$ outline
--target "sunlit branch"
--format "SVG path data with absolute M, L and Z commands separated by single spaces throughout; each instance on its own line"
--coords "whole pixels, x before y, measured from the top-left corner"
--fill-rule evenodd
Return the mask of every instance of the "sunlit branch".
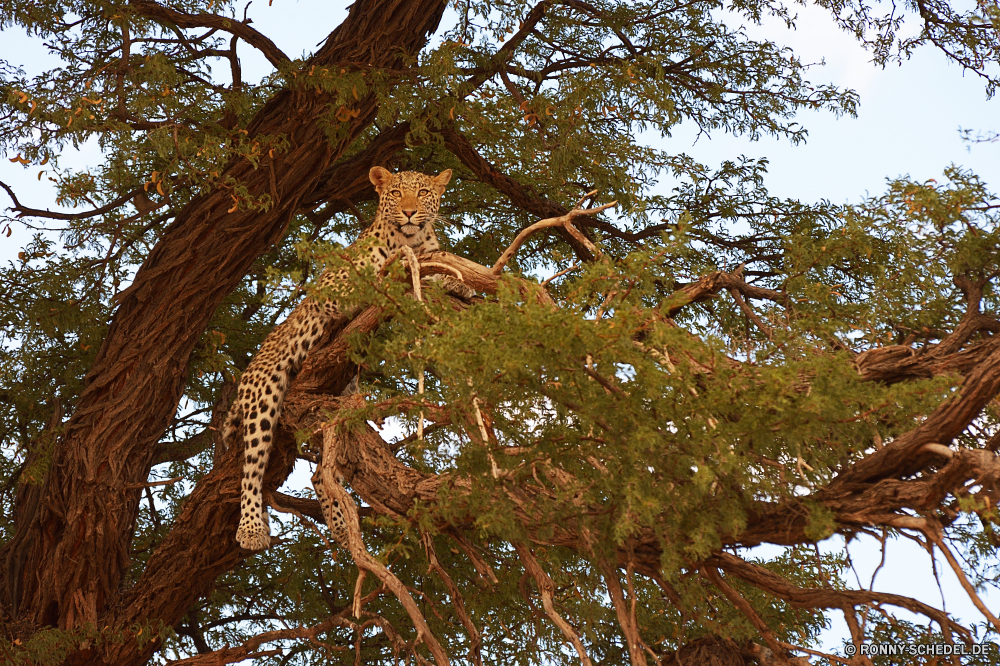
M 324 450 L 323 461 L 312 478 L 314 485 L 322 485 L 323 493 L 333 502 L 339 503 L 346 528 L 346 545 L 359 568 L 371 572 L 393 593 L 405 609 L 417 631 L 418 640 L 422 640 L 434 656 L 436 663 L 445 666 L 451 663 L 449 658 L 428 626 L 423 614 L 406 587 L 389 569 L 370 554 L 364 544 L 359 522 L 356 503 L 335 478 L 336 470 L 333 464 L 337 457 L 338 437 L 331 429 L 324 432 Z M 326 521 L 332 532 L 334 532 L 332 517 L 327 515 Z
M 564 636 L 573 646 L 576 651 L 582 666 L 593 666 L 591 661 L 576 630 L 556 611 L 552 602 L 555 586 L 551 578 L 540 566 L 527 546 L 519 542 L 514 542 L 513 545 L 526 571 L 535 581 L 541 597 L 544 611 L 551 621 L 557 626 Z
M 512 204 L 540 218 L 552 218 L 562 216 L 570 212 L 560 205 L 530 193 L 527 188 L 516 180 L 499 171 L 484 158 L 479 153 L 466 137 L 451 127 L 444 127 L 441 132 L 447 148 L 482 182 L 491 186 L 509 198 Z M 564 229 L 560 228 L 563 238 L 572 248 L 580 260 L 584 262 L 594 261 L 595 255 L 588 248 L 586 244 L 581 243 Z
M 558 217 L 550 218 L 539 221 L 522 230 L 493 266 L 492 270 L 494 274 L 499 274 L 521 246 L 530 236 L 539 230 L 552 227 L 559 227 L 563 229 L 592 254 L 597 257 L 596 247 L 571 224 L 576 217 L 593 215 L 618 205 L 616 201 L 589 209 L 583 209 L 579 208 L 583 200 L 598 193 L 594 190 L 578 202 L 577 207 Z

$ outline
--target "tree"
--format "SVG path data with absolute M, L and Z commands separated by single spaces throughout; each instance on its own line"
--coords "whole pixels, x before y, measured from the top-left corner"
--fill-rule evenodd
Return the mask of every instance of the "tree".
M 995 637 L 1000 625 L 976 594 L 993 576 L 1000 445 L 995 399 L 1000 389 L 996 199 L 974 175 L 953 167 L 947 183 L 893 181 L 886 194 L 856 206 L 808 205 L 767 195 L 764 163 L 739 159 L 714 169 L 649 146 L 646 137 L 688 119 L 705 130 L 805 139 L 793 115 L 806 107 L 853 114 L 855 93 L 806 81 L 804 65 L 787 49 L 745 36 L 739 22 L 793 16 L 783 3 L 464 0 L 447 9 L 441 0 L 356 0 L 347 18 L 309 59 L 293 61 L 226 2 L 14 2 L 0 8 L 0 28 L 16 24 L 46 42 L 62 64 L 34 78 L 3 62 L 1 141 L 24 166 L 46 166 L 69 213 L 32 208 L 9 187 L 11 224 L 44 219 L 62 240 L 40 233 L 3 272 L 3 503 L 0 596 L 3 653 L 12 663 L 98 664 L 274 662 L 665 663 L 802 663 L 830 612 L 843 613 L 855 644 L 892 639 L 967 644 Z M 290 392 L 265 483 L 282 542 L 262 553 L 240 551 L 234 540 L 239 508 L 239 442 L 222 442 L 220 426 L 238 377 L 265 336 L 372 215 L 375 196 L 366 174 L 372 165 L 457 172 L 444 204 L 443 253 L 356 279 L 352 296 L 366 309 L 314 351 Z M 988 621 L 965 627 L 943 611 L 906 597 L 849 588 L 844 553 L 824 554 L 814 545 L 833 534 L 905 535 L 944 555 Z M 884 63 L 930 42 L 995 88 L 995 5 L 964 14 L 945 3 L 914 3 L 917 37 L 898 37 L 901 18 L 861 2 L 822 3 Z M 328 545 L 314 496 L 276 492 L 297 463 L 323 450 L 320 484 L 339 474 L 364 507 L 348 553 Z M 410 298 L 415 273 L 455 273 L 482 294 L 470 304 L 428 285 Z M 86 172 L 59 168 L 59 151 L 96 137 L 103 160 Z M 242 81 L 240 43 L 260 51 L 275 68 L 262 82 Z M 392 417 L 414 433 L 390 445 L 369 425 Z M 759 561 L 741 550 L 766 542 L 787 547 L 779 557 Z M 668 195 L 653 192 L 658 177 L 669 174 L 681 183 Z M 614 214 L 569 210 L 615 202 Z M 364 395 L 339 396 L 354 376 Z M 219 60 L 230 68 L 227 82 L 210 71 Z

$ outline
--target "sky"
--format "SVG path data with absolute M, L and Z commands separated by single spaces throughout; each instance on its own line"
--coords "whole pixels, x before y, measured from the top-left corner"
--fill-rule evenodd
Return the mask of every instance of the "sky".
M 851 35 L 839 31 L 822 8 L 794 6 L 799 18 L 797 31 L 788 31 L 776 23 L 746 27 L 751 36 L 764 34 L 794 49 L 803 62 L 826 63 L 809 71 L 812 81 L 854 88 L 861 97 L 857 118 L 837 118 L 825 112 L 805 112 L 796 119 L 810 131 L 806 145 L 792 146 L 787 140 L 767 138 L 754 142 L 720 133 L 698 136 L 697 128 L 683 123 L 659 146 L 674 152 L 686 152 L 709 166 L 742 155 L 770 159 L 766 185 L 772 194 L 814 202 L 824 198 L 835 203 L 856 203 L 884 192 L 887 179 L 905 176 L 920 180 L 941 179 L 944 168 L 954 163 L 975 172 L 994 190 L 1000 187 L 1000 143 L 970 144 L 962 140 L 961 128 L 983 133 L 1000 130 L 998 100 L 987 100 L 983 84 L 975 75 L 965 74 L 936 51 L 926 47 L 898 66 L 877 67 Z M 962 590 L 947 564 L 939 559 L 935 565 L 941 576 L 941 591 L 934 581 L 929 553 L 911 542 L 897 538 L 888 544 L 890 566 L 881 568 L 874 589 L 906 594 L 939 608 L 944 597 L 946 609 L 965 621 L 982 622 L 982 618 Z M 258 0 L 247 9 L 255 25 L 290 56 L 308 55 L 345 16 L 347 2 L 326 0 L 272 0 L 271 5 Z M 38 166 L 28 170 L 8 161 L 13 155 L 0 159 L 0 180 L 14 187 L 24 205 L 42 208 L 53 207 L 51 188 L 37 178 Z M 31 74 L 52 62 L 43 48 L 14 29 L 0 35 L 0 58 L 24 66 Z M 881 558 L 873 539 L 861 539 L 850 546 L 862 586 L 866 587 Z M 0 261 L 11 260 L 30 237 L 30 231 L 16 224 L 10 238 L 0 237 Z M 245 77 L 262 76 L 271 69 L 263 58 L 241 43 L 241 62 Z M 842 637 L 848 636 L 842 617 L 833 614 L 833 627 L 823 635 L 823 646 L 839 648 Z M 82 167 L 99 156 L 96 146 L 90 144 L 78 152 L 63 155 L 63 164 Z M 299 490 L 308 486 L 308 471 L 302 470 L 291 478 L 286 488 Z M 1000 612 L 1000 594 L 986 597 L 992 612 Z M 837 536 L 823 544 L 823 549 L 839 549 L 843 539 Z M 767 548 L 754 551 L 759 557 L 776 551 Z M 0 193 L 0 207 L 9 205 L 5 194 Z

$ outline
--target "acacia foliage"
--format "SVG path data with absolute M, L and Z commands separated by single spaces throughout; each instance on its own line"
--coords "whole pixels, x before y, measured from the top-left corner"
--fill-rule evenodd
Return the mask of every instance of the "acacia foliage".
M 965 560 L 959 565 L 977 586 L 994 582 L 998 357 L 996 197 L 973 174 L 951 167 L 944 182 L 891 181 L 885 194 L 850 208 L 777 199 L 766 192 L 766 163 L 740 158 L 710 168 L 662 147 L 679 121 L 712 131 L 806 139 L 794 113 L 813 108 L 851 115 L 856 94 L 807 79 L 802 61 L 776 43 L 748 38 L 740 25 L 772 14 L 793 23 L 792 9 L 775 2 L 456 2 L 438 25 L 442 2 L 357 1 L 344 27 L 308 60 L 291 60 L 226 2 L 10 2 L 0 19 L 47 41 L 61 66 L 32 77 L 3 62 L 0 140 L 11 157 L 54 178 L 63 214 L 15 198 L 8 221 L 61 231 L 39 234 L 3 272 L 3 515 L 2 650 L 15 661 L 126 664 L 191 656 L 231 663 L 256 652 L 261 663 L 377 662 L 428 655 L 398 600 L 372 579 L 356 591 L 354 562 L 286 512 L 274 527 L 284 542 L 261 554 L 240 553 L 233 542 L 238 488 L 237 449 L 214 434 L 238 377 L 269 330 L 374 214 L 374 195 L 365 178 L 371 164 L 457 173 L 442 206 L 441 238 L 447 251 L 489 267 L 525 225 L 561 213 L 591 189 L 620 203 L 614 214 L 575 220 L 597 247 L 564 234 L 532 235 L 501 280 L 464 269 L 486 296 L 462 307 L 428 286 L 426 304 L 410 300 L 399 264 L 387 279 L 358 275 L 352 297 L 373 308 L 312 361 L 293 390 L 268 483 L 274 489 L 308 452 L 309 432 L 326 423 L 361 452 L 342 461 L 345 480 L 372 509 L 364 525 L 367 547 L 416 593 L 429 627 L 454 661 L 519 664 L 580 661 L 572 636 L 593 663 L 649 663 L 706 650 L 717 658 L 782 662 L 815 643 L 833 608 L 847 615 L 854 639 L 932 642 L 994 638 L 996 623 L 965 628 L 917 601 L 851 589 L 846 553 L 812 548 L 831 535 L 903 533 Z M 947 4 L 916 4 L 922 37 L 894 43 L 899 55 L 928 40 L 994 85 L 990 13 L 957 16 Z M 390 9 L 429 16 L 407 50 L 363 45 L 360 51 L 337 50 Z M 885 60 L 896 25 L 869 6 L 837 4 L 834 15 Z M 393 456 L 363 422 L 395 416 L 412 432 L 424 412 L 426 438 L 408 437 Z M 130 406 L 126 443 L 113 426 L 87 432 L 86 417 L 116 401 Z M 103 159 L 83 172 L 60 167 L 60 151 L 97 138 Z M 259 49 L 275 68 L 263 81 L 243 81 L 238 53 Z M 87 469 L 88 456 L 107 456 L 100 484 L 67 483 L 65 469 Z M 141 395 L 101 394 L 113 373 L 150 379 Z M 220 256 L 198 248 L 196 225 L 232 230 Z M 336 400 L 354 361 L 367 402 Z M 183 314 L 175 346 L 157 347 L 165 313 Z M 781 555 L 760 562 L 741 548 L 764 543 L 786 546 Z M 156 281 L 179 266 L 190 276 L 175 293 Z M 316 503 L 276 496 L 274 504 L 316 516 Z M 216 255 L 229 267 L 226 290 L 212 279 Z M 102 511 L 118 517 L 80 538 L 74 525 L 94 526 Z M 532 273 L 562 274 L 541 289 L 523 282 Z M 283 158 L 312 148 L 316 170 Z M 52 573 L 59 566 L 59 585 L 32 583 L 31 572 Z M 57 556 L 83 545 L 86 554 L 69 564 Z M 113 455 L 138 445 L 128 467 Z M 365 598 L 360 620 L 350 606 L 355 593 Z M 197 313 L 182 308 L 197 293 Z

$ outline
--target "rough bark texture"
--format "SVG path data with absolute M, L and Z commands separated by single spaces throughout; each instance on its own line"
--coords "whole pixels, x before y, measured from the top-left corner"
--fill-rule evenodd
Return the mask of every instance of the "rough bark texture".
M 280 238 L 292 216 L 348 146 L 373 119 L 377 111 L 373 96 L 358 101 L 354 118 L 333 128 L 323 125 L 331 110 L 328 96 L 312 89 L 284 90 L 269 101 L 249 126 L 249 136 L 286 134 L 292 147 L 255 168 L 244 159 L 227 165 L 222 178 L 235 178 L 255 196 L 270 194 L 275 204 L 267 211 L 228 211 L 234 203 L 229 191 L 221 188 L 201 195 L 183 209 L 137 273 L 133 285 L 126 290 L 59 446 L 44 486 L 20 493 L 16 510 L 18 534 L 0 554 L 9 575 L 3 580 L 7 612 L 21 621 L 70 629 L 90 623 L 115 626 L 125 617 L 158 618 L 172 625 L 218 572 L 238 562 L 238 555 L 230 543 L 214 548 L 183 532 L 191 519 L 186 512 L 127 601 L 117 599 L 123 575 L 129 564 L 129 547 L 141 485 L 146 480 L 158 441 L 176 410 L 186 380 L 188 360 L 195 343 L 221 300 L 237 285 L 256 258 Z M 399 67 L 403 55 L 419 52 L 437 26 L 446 4 L 443 0 L 359 0 L 306 67 L 360 64 L 377 67 Z M 228 485 L 219 477 L 200 483 L 196 497 L 216 509 Z M 198 534 L 228 534 L 235 519 L 218 509 L 210 522 L 199 525 Z M 142 663 L 144 655 L 116 655 L 115 663 Z M 347 183 L 356 183 L 363 172 L 339 174 Z M 179 585 L 189 589 L 168 591 L 159 588 Z M 270 473 L 281 474 L 280 458 Z M 205 531 L 216 520 L 219 531 Z M 199 502 L 192 496 L 188 510 Z

